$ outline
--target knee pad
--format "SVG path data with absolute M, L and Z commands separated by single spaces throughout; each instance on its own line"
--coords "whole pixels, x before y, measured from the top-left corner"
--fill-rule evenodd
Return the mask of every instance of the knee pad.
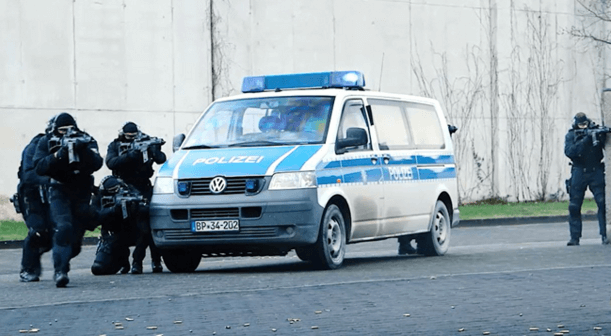
M 569 202 L 569 208 L 568 206 L 569 213 L 574 213 L 579 212 L 581 208 L 578 204 L 573 202 Z

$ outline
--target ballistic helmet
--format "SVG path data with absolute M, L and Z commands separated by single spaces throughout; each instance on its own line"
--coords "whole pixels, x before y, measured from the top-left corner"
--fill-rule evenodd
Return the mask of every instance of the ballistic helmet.
M 573 127 L 576 128 L 583 128 L 588 127 L 591 122 L 591 120 L 587 117 L 585 113 L 582 112 L 578 112 L 574 117 L 573 123 Z
M 114 194 L 118 192 L 124 184 L 122 180 L 119 178 L 115 176 L 110 175 L 105 177 L 101 180 L 99 189 L 101 193 L 106 194 Z

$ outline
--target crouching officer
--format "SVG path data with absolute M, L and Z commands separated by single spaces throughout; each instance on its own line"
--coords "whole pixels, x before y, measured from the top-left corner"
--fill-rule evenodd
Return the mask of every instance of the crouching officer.
M 152 186 L 150 179 L 154 172 L 152 167 L 153 163 L 161 164 L 166 161 L 166 155 L 161 151 L 161 147 L 165 142 L 161 139 L 147 135 L 141 132 L 136 124 L 132 122 L 126 122 L 119 132 L 119 136 L 109 144 L 106 159 L 106 164 L 112 171 L 113 175 L 119 177 L 127 184 L 136 188 L 149 204 L 152 194 Z M 142 274 L 142 263 L 146 253 L 146 248 L 150 247 L 153 273 L 162 272 L 161 257 L 159 250 L 154 244 L 151 234 L 148 212 L 139 221 L 139 234 L 133 254 L 131 274 Z
M 101 181 L 100 186 L 92 202 L 92 207 L 95 211 L 97 220 L 101 227 L 101 235 L 96 253 L 96 257 L 90 271 L 95 275 L 106 275 L 115 274 L 120 271 L 124 274 L 130 271 L 129 256 L 129 246 L 135 245 L 138 234 L 138 220 L 142 218 L 144 214 L 148 213 L 148 208 L 142 196 L 135 188 L 131 188 L 118 178 L 113 176 L 107 176 Z
M 15 203 L 17 211 L 21 212 L 28 229 L 28 233 L 23 243 L 23 250 L 21 266 L 21 270 L 19 276 L 21 282 L 31 282 L 38 281 L 41 274 L 41 265 L 40 261 L 41 255 L 51 249 L 52 228 L 48 216 L 48 206 L 45 195 L 45 191 L 50 178 L 38 175 L 35 170 L 34 161 L 34 156 L 39 141 L 45 137 L 44 132 L 36 135 L 24 149 L 22 153 L 21 163 L 18 172 L 19 183 L 18 188 L 18 192 L 12 201 Z
M 569 205 L 569 215 L 570 239 L 567 245 L 572 246 L 579 245 L 582 229 L 581 209 L 586 189 L 589 187 L 594 196 L 598 209 L 599 232 L 602 238 L 602 244 L 609 244 L 606 231 L 605 202 L 605 189 L 603 156 L 603 148 L 606 138 L 606 132 L 602 131 L 583 113 L 579 112 L 574 117 L 573 125 L 566 135 L 564 153 L 571 161 L 571 177 L 568 183 L 570 200 Z
M 68 275 L 71 259 L 80 253 L 84 232 L 88 227 L 84 220 L 88 211 L 93 188 L 93 173 L 101 168 L 103 160 L 99 153 L 97 142 L 88 134 L 78 129 L 76 122 L 69 113 L 61 113 L 52 120 L 52 131 L 40 140 L 37 146 L 34 162 L 37 174 L 51 178 L 48 190 L 48 195 L 50 216 L 54 226 L 53 245 L 54 279 L 57 287 L 65 287 L 69 281 Z

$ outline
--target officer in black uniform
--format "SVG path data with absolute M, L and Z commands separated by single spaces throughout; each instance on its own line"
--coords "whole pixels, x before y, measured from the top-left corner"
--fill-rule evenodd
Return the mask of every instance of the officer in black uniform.
M 99 241 L 95 259 L 91 269 L 93 275 L 106 275 L 115 274 L 120 271 L 123 275 L 130 271 L 129 256 L 130 252 L 129 247 L 135 245 L 138 234 L 138 219 L 143 217 L 148 211 L 148 207 L 143 203 L 143 198 L 136 189 L 127 185 L 120 179 L 114 176 L 107 176 L 101 182 L 97 192 L 92 200 L 93 217 L 101 226 L 101 237 Z
M 89 204 L 91 199 L 93 187 L 93 172 L 99 170 L 103 164 L 103 160 L 99 153 L 97 142 L 88 134 L 79 130 L 73 117 L 67 113 L 61 113 L 52 121 L 52 132 L 48 134 L 39 141 L 34 159 L 37 174 L 51 178 L 48 193 L 50 216 L 54 226 L 53 243 L 54 278 L 57 287 L 65 287 L 69 281 L 68 275 L 71 259 L 80 253 L 83 235 L 86 229 L 92 229 L 84 219 L 89 211 Z
M 134 142 L 151 140 L 151 137 L 141 132 L 136 124 L 132 122 L 126 122 L 119 132 L 119 137 L 109 144 L 107 153 L 106 162 L 107 167 L 112 170 L 113 175 L 119 177 L 127 184 L 136 188 L 144 197 L 149 202 L 152 196 L 152 186 L 150 179 L 154 172 L 152 167 L 153 163 L 161 164 L 166 161 L 166 156 L 161 150 L 162 143 L 149 146 L 146 151 L 146 157 L 142 151 L 133 148 Z M 153 273 L 162 272 L 161 257 L 159 250 L 154 244 L 150 230 L 148 212 L 143 218 L 139 219 L 139 225 L 140 233 L 132 256 L 133 258 L 131 274 L 142 274 L 142 262 L 146 253 L 146 247 L 150 248 L 152 263 L 152 269 Z
M 36 135 L 24 149 L 22 153 L 21 163 L 18 172 L 19 183 L 18 188 L 18 200 L 21 212 L 29 232 L 23 242 L 23 250 L 21 266 L 21 270 L 19 276 L 21 282 L 31 282 L 38 281 L 41 274 L 41 266 L 40 259 L 42 254 L 50 250 L 51 246 L 52 228 L 48 215 L 48 206 L 45 195 L 45 191 L 48 185 L 49 178 L 38 175 L 35 170 L 34 161 L 34 157 L 39 140 L 44 138 L 45 134 L 41 133 Z
M 572 161 L 571 178 L 567 184 L 570 198 L 569 207 L 570 240 L 566 245 L 571 246 L 579 245 L 582 229 L 581 209 L 586 189 L 589 187 L 594 196 L 598 209 L 599 232 L 602 238 L 602 244 L 609 244 L 606 231 L 605 202 L 605 189 L 603 156 L 603 148 L 606 138 L 606 132 L 596 132 L 597 127 L 584 113 L 580 112 L 574 116 L 573 126 L 565 136 L 565 155 Z

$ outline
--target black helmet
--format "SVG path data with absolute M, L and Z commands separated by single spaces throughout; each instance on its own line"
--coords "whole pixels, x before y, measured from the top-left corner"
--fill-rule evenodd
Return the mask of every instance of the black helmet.
M 115 176 L 111 175 L 105 177 L 101 180 L 99 189 L 101 193 L 106 194 L 114 194 L 118 192 L 123 186 L 124 188 L 124 182 L 119 178 Z
M 581 112 L 579 112 L 574 116 L 573 121 L 573 128 L 580 128 L 579 125 L 587 125 L 584 127 L 588 127 L 591 123 L 591 120 L 589 119 L 588 118 L 585 113 Z

